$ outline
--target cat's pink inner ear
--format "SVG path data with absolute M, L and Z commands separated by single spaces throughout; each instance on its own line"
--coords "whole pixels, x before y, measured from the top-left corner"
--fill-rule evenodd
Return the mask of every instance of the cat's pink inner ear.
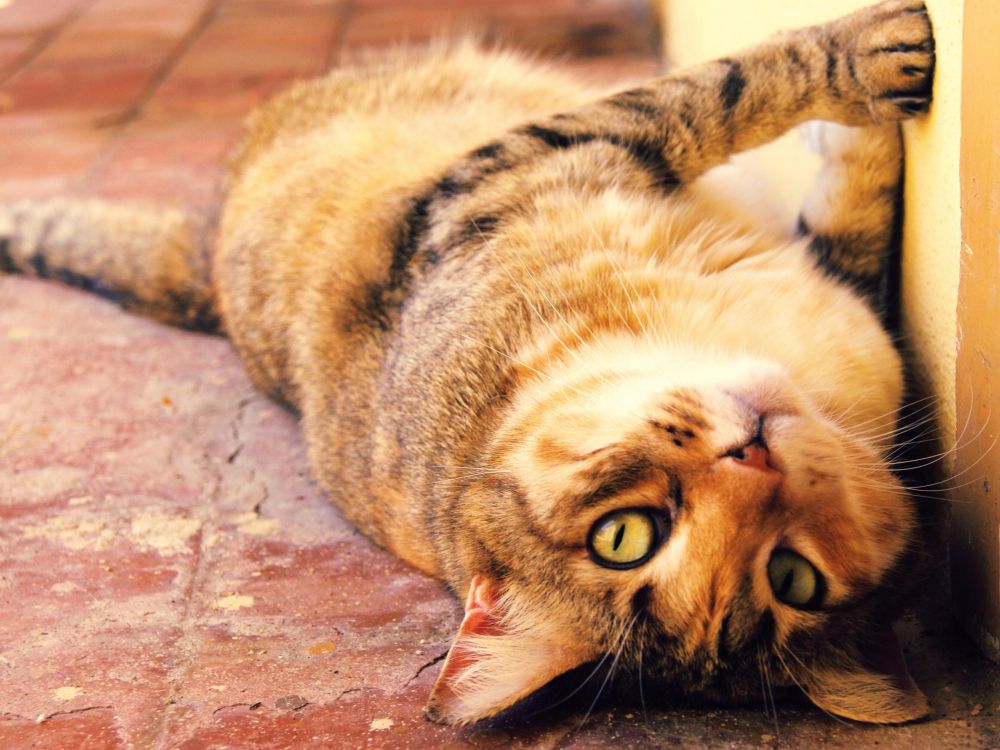
M 429 719 L 448 723 L 469 723 L 495 714 L 535 691 L 557 676 L 583 663 L 588 657 L 578 647 L 564 643 L 556 634 L 559 630 L 540 620 L 514 622 L 509 613 L 501 612 L 503 593 L 496 582 L 482 576 L 474 576 L 466 600 L 465 615 L 430 696 L 426 709 Z
M 475 656 L 462 646 L 470 636 L 499 636 L 502 632 L 496 613 L 496 605 L 499 594 L 499 590 L 495 582 L 477 575 L 473 577 L 465 602 L 465 614 L 457 635 L 443 666 L 434 690 L 437 694 L 439 685 L 444 692 L 466 670 L 475 663 Z

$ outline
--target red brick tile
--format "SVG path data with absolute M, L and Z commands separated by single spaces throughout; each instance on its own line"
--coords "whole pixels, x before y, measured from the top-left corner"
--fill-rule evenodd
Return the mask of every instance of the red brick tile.
M 256 72 L 250 70 L 229 73 L 217 72 L 211 74 L 174 76 L 166 82 L 148 107 L 150 114 L 159 117 L 173 114 L 192 115 L 203 117 L 220 116 L 231 117 L 244 115 L 298 78 L 308 77 L 319 70 L 321 66 L 317 65 L 316 70 L 296 71 Z
M 438 36 L 452 36 L 465 34 L 486 35 L 491 29 L 491 20 L 489 16 L 475 9 L 459 8 L 447 10 L 413 4 L 399 7 L 380 8 L 359 12 L 352 16 L 343 37 L 343 45 L 345 49 L 387 46 L 403 43 L 419 43 Z
M 158 113 L 215 114 L 244 114 L 295 78 L 313 75 L 325 69 L 338 26 L 338 17 L 328 8 L 323 6 L 293 15 L 283 11 L 269 10 L 245 17 L 237 13 L 223 13 L 211 24 L 178 64 L 158 91 L 150 106 L 150 111 Z
M 56 716 L 39 724 L 34 721 L 8 718 L 0 713 L 0 745 L 7 750 L 22 750 L 42 748 L 86 748 L 90 750 L 115 750 L 129 746 L 118 734 L 113 713 L 110 709 L 96 708 L 82 713 Z
M 111 133 L 94 127 L 92 117 L 86 113 L 19 114 L 13 112 L 0 115 L 0 199 L 12 199 L 64 193 L 71 190 L 95 161 L 111 137 Z
M 568 725 L 536 726 L 516 734 L 498 729 L 445 727 L 427 722 L 422 716 L 425 691 L 412 688 L 398 693 L 372 688 L 351 692 L 328 704 L 307 705 L 298 710 L 278 709 L 272 704 L 263 703 L 254 709 L 244 706 L 220 712 L 209 722 L 174 726 L 169 740 L 182 750 L 192 750 L 253 747 L 268 748 L 294 747 L 381 748 L 439 748 L 443 750 L 500 747 L 518 750 L 525 748 L 552 748 L 572 729 Z
M 33 34 L 56 25 L 68 17 L 75 10 L 86 6 L 90 0 L 46 0 L 42 2 L 35 0 L 13 0 L 4 7 L 0 8 L 0 35 Z
M 212 6 L 212 0 L 171 0 L 167 2 L 160 0 L 99 0 L 92 5 L 73 27 L 78 30 L 91 30 L 112 31 L 121 36 L 150 36 L 156 38 L 178 39 L 186 35 Z
M 159 117 L 138 122 L 116 141 L 88 182 L 86 188 L 88 193 L 109 198 L 126 198 L 152 201 L 171 205 L 210 206 L 217 202 L 225 155 L 242 132 L 241 119 L 220 117 L 212 119 Z
M 85 61 L 76 59 L 52 60 L 48 55 L 44 61 L 39 60 L 10 79 L 1 91 L 9 98 L 11 110 L 19 112 L 42 111 L 49 110 L 106 112 L 126 109 L 139 99 L 154 78 L 160 61 L 169 49 L 162 46 L 148 57 L 113 59 L 98 58 Z
M 21 34 L 13 36 L 0 36 L 0 81 L 14 70 L 30 53 L 38 40 L 35 36 L 27 34 Z M 0 105 L 0 113 L 7 110 L 13 103 L 9 98 L 4 98 Z
M 26 67 L 14 74 L 0 90 L 9 100 L 9 106 L 20 112 L 46 110 L 121 111 L 136 103 L 155 81 L 184 35 L 197 23 L 205 0 L 182 0 L 167 5 L 146 0 L 131 0 L 120 8 L 114 0 L 99 0 L 79 21 L 70 25 Z

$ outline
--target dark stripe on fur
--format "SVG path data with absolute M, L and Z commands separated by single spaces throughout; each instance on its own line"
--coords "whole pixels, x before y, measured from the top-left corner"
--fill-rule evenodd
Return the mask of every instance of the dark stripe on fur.
M 785 51 L 788 59 L 793 66 L 804 74 L 808 79 L 809 72 L 809 68 L 801 59 L 797 50 L 793 47 L 787 47 Z
M 440 185 L 440 181 L 428 192 L 414 200 L 403 219 L 398 226 L 388 273 L 388 279 L 384 283 L 370 285 L 357 304 L 362 317 L 370 321 L 381 330 L 388 331 L 391 326 L 390 310 L 398 307 L 402 299 L 402 291 L 409 281 L 410 273 L 409 267 L 425 236 L 430 222 L 429 209 Z
M 632 613 L 634 617 L 639 618 L 647 614 L 649 602 L 652 592 L 652 586 L 649 584 L 645 584 L 638 589 L 633 595 L 630 602 Z
M 809 250 L 818 267 L 831 278 L 849 286 L 871 302 L 878 309 L 881 283 L 880 275 L 864 276 L 851 273 L 838 265 L 833 259 L 834 255 L 850 253 L 845 247 L 849 247 L 850 241 L 845 239 L 819 233 L 813 233 L 801 217 L 798 228 L 799 235 L 810 237 Z
M 724 110 L 728 111 L 734 108 L 741 98 L 746 85 L 746 80 L 742 73 L 742 67 L 740 63 L 735 61 L 728 61 L 729 69 L 721 85 L 719 94 Z
M 487 238 L 493 234 L 499 222 L 499 217 L 488 215 L 483 215 L 469 220 L 463 231 L 463 240 L 482 240 Z
M 169 300 L 175 310 L 183 314 L 183 320 L 177 324 L 187 330 L 209 333 L 218 333 L 221 329 L 221 320 L 216 311 L 211 299 L 200 298 L 198 294 L 192 291 L 169 290 L 167 294 Z
M 830 47 L 825 50 L 826 58 L 826 74 L 827 86 L 835 98 L 841 98 L 841 92 L 837 83 L 836 77 L 837 61 L 837 48 L 835 43 L 831 39 Z
M 8 238 L 0 238 L 0 272 L 5 273 L 14 273 L 16 270 L 13 260 L 10 254 L 10 242 Z
M 663 111 L 661 107 L 650 99 L 650 92 L 639 90 L 629 90 L 621 93 L 607 100 L 608 104 L 617 108 L 634 112 L 647 119 L 658 120 L 663 118 Z
M 435 193 L 431 192 L 415 199 L 399 227 L 396 240 L 393 248 L 393 254 L 389 270 L 389 279 L 387 283 L 387 289 L 396 290 L 405 284 L 407 273 L 407 269 L 415 254 L 429 226 L 429 209 Z
M 650 465 L 648 461 L 640 459 L 609 470 L 597 471 L 590 478 L 597 488 L 586 494 L 574 497 L 569 500 L 575 508 L 589 507 L 628 490 L 648 476 Z
M 435 193 L 443 197 L 449 198 L 454 196 L 471 192 L 475 187 L 476 183 L 472 182 L 458 180 L 451 176 L 446 176 L 439 181 L 435 187 Z
M 503 151 L 503 145 L 499 142 L 492 142 L 476 149 L 470 153 L 470 157 L 477 159 L 484 159 L 497 157 Z
M 599 136 L 590 133 L 586 133 L 569 135 L 559 131 L 536 125 L 528 125 L 523 130 L 524 134 L 540 140 L 551 148 L 560 150 L 592 142 Z
M 867 56 L 876 56 L 880 54 L 895 53 L 929 52 L 933 51 L 933 45 L 927 41 L 922 43 L 910 44 L 903 43 L 894 45 L 876 48 L 866 53 Z
M 99 278 L 90 277 L 70 269 L 50 266 L 42 253 L 35 253 L 29 258 L 28 262 L 32 270 L 39 278 L 50 279 L 94 294 L 124 307 L 137 307 L 138 300 L 135 295 L 128 291 L 112 287 Z
M 650 173 L 658 186 L 665 190 L 672 190 L 680 184 L 680 180 L 664 157 L 662 150 L 658 144 L 638 139 L 629 139 L 613 133 L 593 134 L 594 133 L 568 134 L 539 126 L 534 125 L 524 128 L 523 132 L 542 141 L 553 149 L 562 150 L 599 141 L 613 145 L 626 151 Z

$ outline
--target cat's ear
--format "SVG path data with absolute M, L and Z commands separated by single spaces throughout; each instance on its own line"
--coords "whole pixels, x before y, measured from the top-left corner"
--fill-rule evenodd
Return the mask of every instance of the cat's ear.
M 929 707 L 925 696 L 915 684 L 907 668 L 897 639 L 890 626 L 886 625 L 868 634 L 864 643 L 854 650 L 830 646 L 822 658 L 807 666 L 803 664 L 794 666 L 794 659 L 788 665 L 812 702 L 831 713 L 847 718 L 870 723 L 891 724 L 906 722 L 925 717 L 929 712 Z
M 537 690 L 556 677 L 593 657 L 573 641 L 572 632 L 534 615 L 527 608 L 518 605 L 509 591 L 503 591 L 495 581 L 476 575 L 471 582 L 466 601 L 464 618 L 433 689 L 425 711 L 428 717 L 439 722 L 465 724 L 494 715 Z

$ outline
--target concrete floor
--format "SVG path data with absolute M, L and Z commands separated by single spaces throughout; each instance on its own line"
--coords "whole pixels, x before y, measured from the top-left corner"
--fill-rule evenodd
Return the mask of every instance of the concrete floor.
M 757 706 L 741 710 L 598 705 L 587 717 L 590 696 L 545 712 L 462 729 L 435 726 L 422 719 L 421 708 L 459 618 L 459 607 L 438 583 L 416 573 L 351 530 L 311 482 L 294 419 L 251 388 L 226 340 L 162 328 L 76 291 L 27 279 L 2 278 L 0 282 L 0 748 L 454 747 L 577 748 L 604 747 L 934 747 L 1000 747 L 1000 674 L 952 628 L 939 584 L 902 627 L 915 677 L 930 695 L 933 718 L 907 727 L 877 728 L 835 721 L 800 701 L 779 702 L 776 718 Z M 287 81 L 340 63 L 361 47 L 424 37 L 440 28 L 481 28 L 487 35 L 556 55 L 584 75 L 606 80 L 653 75 L 659 64 L 645 2 L 615 0 L 0 0 L 0 199 L 71 193 L 160 200 L 197 206 L 212 203 L 224 153 L 247 109 Z

